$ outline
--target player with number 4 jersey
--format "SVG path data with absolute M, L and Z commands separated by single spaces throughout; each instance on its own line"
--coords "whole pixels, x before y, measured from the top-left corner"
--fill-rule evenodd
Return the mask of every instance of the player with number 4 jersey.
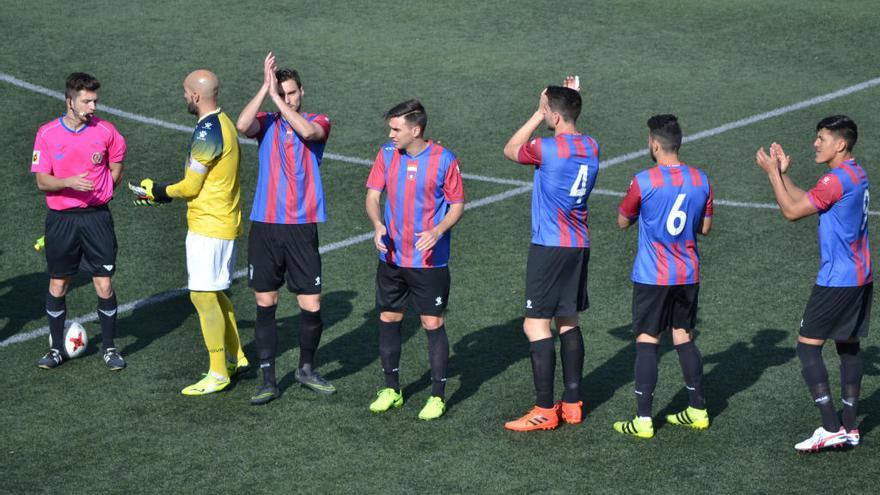
M 578 322 L 578 313 L 588 308 L 587 275 L 590 242 L 587 218 L 587 201 L 595 183 L 599 165 L 599 146 L 594 138 L 577 132 L 576 124 L 582 105 L 577 76 L 568 76 L 562 86 L 549 86 L 541 93 L 538 108 L 531 117 L 510 139 L 503 151 L 507 158 L 518 163 L 535 166 L 531 216 L 532 220 L 532 234 L 527 263 L 524 330 L 529 342 L 536 393 L 536 403 L 533 409 L 520 418 L 506 423 L 505 428 L 515 431 L 548 430 L 558 426 L 560 419 L 572 424 L 581 423 L 583 403 L 580 399 L 580 382 L 583 370 L 584 352 L 583 338 Z M 551 324 L 554 318 L 559 333 L 565 390 L 560 401 L 554 404 L 553 389 L 556 353 Z M 542 122 L 555 133 L 553 137 L 530 139 Z
M 756 154 L 756 162 L 767 175 L 780 209 L 786 219 L 795 221 L 815 214 L 819 216 L 818 230 L 820 257 L 820 268 L 800 325 L 797 353 L 802 365 L 802 375 L 821 414 L 822 424 L 811 436 L 794 446 L 797 451 L 810 452 L 843 445 L 857 446 L 860 440 L 857 412 L 863 368 L 859 339 L 867 337 L 873 296 L 873 283 L 868 230 L 869 184 L 867 174 L 851 154 L 858 137 L 856 122 L 841 114 L 822 119 L 817 125 L 814 143 L 815 162 L 827 165 L 830 169 L 809 192 L 798 188 L 787 174 L 791 159 L 777 142 L 771 145 L 769 154 L 761 147 Z M 822 353 L 824 342 L 833 339 L 840 359 L 840 376 L 843 410 L 838 416 L 831 395 L 828 374 Z
M 651 415 L 653 395 L 658 375 L 658 348 L 661 334 L 669 328 L 678 354 L 689 397 L 689 408 L 665 418 L 668 423 L 703 429 L 709 425 L 702 384 L 703 371 L 701 355 L 693 340 L 699 288 L 699 252 L 697 246 L 697 234 L 707 235 L 710 229 L 713 206 L 712 190 L 707 175 L 700 169 L 681 163 L 678 156 L 683 133 L 675 115 L 656 115 L 648 120 L 648 143 L 651 157 L 658 165 L 635 175 L 619 208 L 618 224 L 622 230 L 639 221 L 639 245 L 632 273 L 634 285 L 632 306 L 633 330 L 636 337 L 635 391 L 637 402 L 637 415 L 633 420 L 616 422 L 613 427 L 617 432 L 650 439 L 654 433 Z

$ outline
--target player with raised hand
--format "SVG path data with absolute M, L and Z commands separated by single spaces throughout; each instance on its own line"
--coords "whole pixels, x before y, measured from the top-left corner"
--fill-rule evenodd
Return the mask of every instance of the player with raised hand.
M 699 288 L 699 253 L 696 234 L 708 235 L 712 225 L 713 197 L 708 177 L 701 169 L 682 163 L 678 157 L 683 133 L 677 118 L 668 114 L 652 116 L 647 122 L 649 154 L 657 166 L 641 171 L 634 176 L 618 210 L 618 224 L 621 230 L 639 222 L 639 243 L 632 273 L 633 288 L 632 311 L 633 331 L 636 337 L 635 388 L 637 411 L 635 419 L 613 423 L 617 432 L 650 439 L 654 434 L 651 412 L 658 375 L 658 349 L 662 333 L 671 329 L 672 340 L 678 355 L 688 395 L 688 407 L 680 412 L 666 417 L 667 423 L 699 429 L 709 428 L 709 417 L 704 400 L 702 356 L 694 341 Z
M 808 192 L 798 188 L 787 173 L 791 159 L 777 142 L 771 145 L 769 155 L 762 147 L 757 150 L 756 162 L 767 174 L 781 212 L 786 219 L 795 221 L 815 214 L 819 215 L 818 231 L 820 255 L 819 271 L 800 325 L 797 352 L 802 368 L 802 375 L 821 414 L 822 425 L 808 438 L 794 446 L 800 452 L 811 452 L 846 444 L 854 446 L 860 442 L 857 412 L 863 368 L 859 341 L 868 334 L 873 292 L 873 284 L 868 227 L 870 194 L 867 174 L 853 156 L 852 150 L 858 139 L 858 130 L 854 121 L 842 114 L 823 118 L 817 125 L 814 143 L 815 161 L 831 168 Z M 838 417 L 831 394 L 827 369 L 822 354 L 824 343 L 829 339 L 834 340 L 840 361 L 840 380 L 843 406 L 842 415 Z
M 288 289 L 296 294 L 301 316 L 299 343 L 300 361 L 293 377 L 302 385 L 318 393 L 331 394 L 337 389 L 312 368 L 323 329 L 320 308 L 320 296 L 322 285 L 317 223 L 326 221 L 320 166 L 331 128 L 327 115 L 302 112 L 301 105 L 304 90 L 298 72 L 290 69 L 277 69 L 274 55 L 270 51 L 263 62 L 263 83 L 257 93 L 241 112 L 236 125 L 240 132 L 259 141 L 259 168 L 256 193 L 250 218 L 252 222 L 248 245 L 249 285 L 255 292 L 256 306 L 255 338 L 264 382 L 250 401 L 255 405 L 268 403 L 279 395 L 275 374 L 277 334 L 275 317 L 280 287 L 286 282 Z M 259 112 L 260 107 L 268 95 L 278 110 L 273 113 Z
M 567 76 L 562 86 L 549 86 L 541 93 L 537 110 L 510 139 L 503 150 L 507 158 L 518 163 L 535 166 L 532 199 L 532 236 L 528 255 L 526 279 L 524 331 L 530 343 L 531 362 L 536 393 L 536 405 L 521 418 L 506 423 L 505 428 L 516 431 L 556 429 L 561 419 L 571 424 L 581 423 L 583 415 L 580 388 L 584 359 L 583 337 L 579 326 L 578 313 L 588 308 L 587 278 L 590 242 L 587 218 L 587 201 L 595 183 L 599 166 L 599 145 L 595 139 L 578 131 L 576 125 L 582 106 L 578 76 Z M 560 351 L 565 389 L 559 402 L 555 404 L 553 390 L 556 354 L 551 324 L 554 319 L 561 345 Z M 543 122 L 554 133 L 553 137 L 531 139 Z
M 431 395 L 417 417 L 423 420 L 438 419 L 445 411 L 445 387 L 449 353 L 449 345 L 445 327 L 444 314 L 448 301 L 450 282 L 449 264 L 451 229 L 462 217 L 464 210 L 464 193 L 458 160 L 453 153 L 424 136 L 427 120 L 425 109 L 418 100 L 407 100 L 393 107 L 385 115 L 391 141 L 381 147 L 367 181 L 366 212 L 374 227 L 374 243 L 379 253 L 376 280 L 376 305 L 379 312 L 379 350 L 386 383 L 369 407 L 372 412 L 378 413 L 403 406 L 404 399 L 400 389 L 399 366 L 401 351 L 401 326 L 408 299 L 412 299 L 426 333 L 432 381 Z M 383 190 L 386 194 L 384 216 L 379 206 Z
M 35 176 L 38 189 L 45 192 L 48 209 L 45 234 L 34 246 L 38 251 L 44 248 L 50 277 L 46 304 L 50 333 L 54 346 L 37 363 L 40 368 L 51 369 L 61 364 L 66 357 L 59 345 L 63 340 L 66 311 L 66 299 L 70 278 L 81 268 L 91 273 L 98 299 L 97 310 L 101 328 L 104 361 L 111 370 L 121 370 L 127 365 L 113 342 L 117 315 L 117 299 L 111 280 L 116 268 L 117 244 L 112 216 L 108 205 L 112 198 L 115 187 L 121 180 L 126 147 L 125 140 L 112 124 L 95 116 L 100 85 L 97 79 L 87 73 L 71 73 L 66 80 L 65 88 L 66 114 L 40 127 L 35 138 L 31 169 Z
M 229 385 L 231 375 L 247 367 L 248 363 L 241 346 L 232 303 L 223 291 L 231 285 L 235 261 L 235 238 L 242 232 L 240 208 L 239 173 L 240 150 L 235 126 L 218 105 L 219 81 L 216 75 L 206 70 L 198 70 L 189 74 L 183 82 L 184 96 L 189 112 L 199 118 L 191 138 L 184 179 L 174 184 L 160 184 L 146 178 L 132 188 L 143 204 L 169 201 L 173 198 L 185 199 L 188 205 L 187 220 L 186 256 L 190 297 L 198 313 L 203 335 L 210 359 L 210 370 L 201 381 L 182 389 L 183 395 L 202 395 L 220 391 Z

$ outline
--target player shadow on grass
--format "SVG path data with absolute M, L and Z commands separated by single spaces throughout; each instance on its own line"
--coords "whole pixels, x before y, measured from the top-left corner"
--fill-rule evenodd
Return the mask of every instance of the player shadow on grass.
M 315 356 L 315 368 L 329 380 L 334 378 L 339 370 L 324 374 L 321 368 L 329 363 L 342 360 L 336 356 L 342 352 L 347 357 L 349 353 L 363 352 L 363 344 L 358 348 L 357 343 L 352 344 L 356 349 L 339 351 L 337 341 L 347 339 L 348 333 L 330 340 L 336 330 L 335 326 L 349 317 L 353 310 L 352 302 L 358 295 L 356 291 L 344 290 L 321 294 L 321 312 L 324 328 L 321 341 Z M 294 374 L 299 358 L 298 353 L 294 352 L 298 349 L 298 331 L 300 327 L 300 312 L 295 308 L 296 314 L 276 320 L 278 339 L 276 358 L 277 371 L 284 374 L 279 383 L 279 388 L 283 391 L 295 383 Z M 257 373 L 258 365 L 258 353 L 253 336 L 253 330 L 255 323 L 253 319 L 239 319 L 238 324 L 245 353 L 252 364 L 252 373 Z M 287 304 L 296 305 L 295 298 L 291 295 L 281 295 L 279 302 L 282 306 Z M 252 305 L 249 309 L 251 316 L 255 310 Z M 366 315 L 374 315 L 373 311 Z M 247 334 L 241 330 L 248 330 Z
M 137 307 L 130 313 L 118 319 L 116 327 L 115 339 L 133 337 L 134 341 L 126 345 L 121 351 L 123 355 L 134 355 L 147 347 L 153 342 L 179 328 L 188 317 L 196 312 L 188 296 L 189 291 L 171 291 L 157 295 L 166 299 L 158 303 L 152 303 Z M 100 342 L 100 332 L 93 337 L 96 342 Z M 95 326 L 100 330 L 100 326 L 96 321 Z
M 858 409 L 865 415 L 859 426 L 860 433 L 864 442 L 865 436 L 876 428 L 880 422 L 880 387 L 878 387 L 871 396 L 864 398 L 859 401 Z M 880 376 L 880 347 L 876 346 L 870 346 L 862 351 L 862 356 L 865 376 L 870 376 L 875 377 L 872 381 L 876 383 L 876 376 Z M 864 388 L 865 379 L 863 378 L 862 383 Z
M 783 365 L 795 358 L 795 348 L 789 345 L 782 346 L 778 345 L 788 337 L 790 333 L 777 329 L 764 329 L 757 332 L 749 342 L 736 342 L 727 349 L 704 357 L 703 361 L 704 365 L 715 363 L 714 367 L 704 375 L 703 381 L 707 407 L 713 419 L 717 420 L 727 408 L 732 397 L 756 384 L 767 369 Z M 685 389 L 681 388 L 657 416 L 661 418 L 682 410 L 688 406 L 688 397 Z
M 46 272 L 42 271 L 29 274 L 19 275 L 0 282 L 0 315 L 8 320 L 0 330 L 0 342 L 20 332 L 25 326 L 34 321 L 41 321 L 47 324 L 45 308 L 49 277 Z M 86 274 L 80 273 L 70 279 L 69 292 L 75 289 L 86 285 L 91 286 L 91 278 Z M 94 291 L 84 295 L 76 294 L 76 298 L 84 297 L 91 298 L 96 304 L 97 300 Z
M 494 325 L 469 333 L 456 342 L 452 347 L 452 355 L 449 360 L 447 378 L 458 377 L 459 386 L 447 401 L 447 407 L 464 401 L 476 394 L 484 383 L 504 372 L 512 365 L 523 359 L 529 359 L 529 344 L 522 330 L 522 318 L 518 317 L 499 325 Z M 428 370 L 417 380 L 407 385 L 403 391 L 404 397 L 409 397 L 431 386 L 430 370 Z

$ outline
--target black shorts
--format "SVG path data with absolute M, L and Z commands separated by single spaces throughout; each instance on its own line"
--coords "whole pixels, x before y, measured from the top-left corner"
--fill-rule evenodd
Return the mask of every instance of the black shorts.
M 290 291 L 297 294 L 321 294 L 321 258 L 319 253 L 317 223 L 301 224 L 274 224 L 253 221 L 248 240 L 248 286 L 258 292 L 273 292 L 278 290 L 286 280 L 287 286 Z
M 589 307 L 587 287 L 589 253 L 589 248 L 577 248 L 546 246 L 531 244 L 528 252 L 525 297 L 525 317 L 530 318 L 549 319 L 547 318 L 573 316 Z
M 868 335 L 871 308 L 873 297 L 873 282 L 863 286 L 855 287 L 826 287 L 814 285 L 802 319 L 799 335 L 808 338 L 825 340 L 832 339 L 837 341 L 846 340 L 855 337 L 862 338 Z
M 95 207 L 76 208 L 65 210 L 48 210 L 45 225 L 45 254 L 50 278 L 64 278 L 74 275 L 79 269 L 88 272 L 94 277 L 110 277 L 115 273 L 117 252 L 118 248 L 112 215 L 107 204 Z
M 403 268 L 380 261 L 377 268 L 376 281 L 376 307 L 380 311 L 404 312 L 410 295 L 412 295 L 413 305 L 420 315 L 441 316 L 447 307 L 451 279 L 448 267 L 420 268 Z
M 675 285 L 665 286 L 634 283 L 632 305 L 633 332 L 637 334 L 645 333 L 656 337 L 665 330 L 672 328 L 691 330 L 695 329 L 698 302 L 699 284 Z

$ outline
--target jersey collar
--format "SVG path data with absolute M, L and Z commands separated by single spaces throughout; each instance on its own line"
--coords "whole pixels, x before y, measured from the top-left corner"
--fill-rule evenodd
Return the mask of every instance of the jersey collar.
M 217 114 L 219 114 L 222 110 L 219 106 L 217 109 L 206 114 L 201 117 L 198 121 L 199 123 L 203 120 L 210 116 Z

